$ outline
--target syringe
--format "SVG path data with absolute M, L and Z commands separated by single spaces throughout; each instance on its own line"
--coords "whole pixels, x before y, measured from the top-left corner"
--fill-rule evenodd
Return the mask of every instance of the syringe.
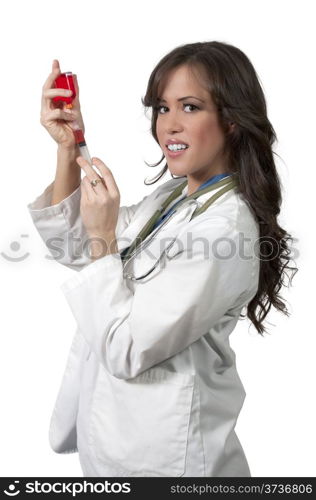
M 68 97 L 62 96 L 53 98 L 53 101 L 57 102 L 64 101 L 64 109 L 70 109 L 74 107 L 72 103 L 76 96 L 76 91 L 73 78 L 75 75 L 71 72 L 66 72 L 60 74 L 55 80 L 55 87 L 67 89 L 72 91 L 72 95 Z M 92 166 L 92 162 L 85 139 L 83 131 L 78 123 L 75 119 L 74 121 L 68 122 L 73 131 L 75 138 L 76 144 L 79 148 L 81 156 L 83 156 Z
M 83 132 L 83 131 L 80 127 L 80 126 L 76 120 L 73 121 L 69 123 L 69 124 L 73 130 L 74 135 L 75 137 L 76 145 L 79 146 L 81 156 L 82 156 L 88 161 L 91 166 L 92 162 L 88 149 Z M 65 108 L 69 109 L 72 108 L 72 104 L 69 104 L 64 106 L 64 110 Z

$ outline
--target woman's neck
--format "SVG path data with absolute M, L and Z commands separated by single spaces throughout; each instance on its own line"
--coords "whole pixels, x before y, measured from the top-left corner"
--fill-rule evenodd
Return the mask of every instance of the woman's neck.
M 214 173 L 209 173 L 198 179 L 194 178 L 192 178 L 192 176 L 187 175 L 188 185 L 187 196 L 189 196 L 198 190 L 200 186 L 213 177 L 220 174 L 228 174 L 228 171 L 221 170 Z

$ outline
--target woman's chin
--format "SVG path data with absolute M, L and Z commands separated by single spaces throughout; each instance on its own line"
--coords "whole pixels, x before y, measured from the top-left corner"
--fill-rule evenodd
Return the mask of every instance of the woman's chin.
M 187 174 L 187 170 L 179 167 L 179 168 L 170 167 L 169 163 L 168 166 L 168 167 L 170 174 L 171 174 L 178 177 L 181 176 L 186 176 Z

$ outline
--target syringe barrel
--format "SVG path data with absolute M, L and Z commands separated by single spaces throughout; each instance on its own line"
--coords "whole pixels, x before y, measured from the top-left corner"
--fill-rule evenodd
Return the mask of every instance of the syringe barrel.
M 79 124 L 76 120 L 69 122 L 70 127 L 74 130 L 73 131 L 75 137 L 76 145 L 79 146 L 80 154 L 83 157 L 88 161 L 91 166 L 92 162 L 87 146 L 83 132 Z M 72 108 L 71 104 L 64 106 L 68 108 Z
M 80 155 L 88 161 L 90 165 L 92 165 L 92 161 L 88 150 L 87 145 L 83 145 L 85 146 L 79 146 L 80 154 Z

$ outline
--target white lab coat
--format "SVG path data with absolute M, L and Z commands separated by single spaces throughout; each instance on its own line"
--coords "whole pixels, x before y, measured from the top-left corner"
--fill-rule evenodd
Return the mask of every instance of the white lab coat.
M 246 393 L 236 370 L 235 356 L 228 339 L 246 305 L 257 292 L 259 273 L 259 260 L 255 253 L 255 242 L 259 236 L 259 228 L 248 205 L 235 188 L 227 192 L 203 213 L 188 222 L 193 211 L 217 191 L 207 193 L 194 201 L 187 202 L 163 225 L 159 227 L 144 242 L 144 248 L 128 261 L 124 269 L 118 252 L 91 262 L 86 248 L 82 251 L 82 243 L 87 237 L 80 215 L 80 187 L 58 204 L 51 206 L 52 183 L 28 207 L 37 230 L 58 262 L 77 271 L 60 286 L 78 326 L 74 336 L 62 382 L 50 423 L 49 436 L 52 449 L 58 453 L 78 452 L 84 476 L 122 477 L 131 476 L 194 476 L 215 477 L 251 475 L 245 455 L 234 429 Z M 119 251 L 130 245 L 151 215 L 185 178 L 167 180 L 135 205 L 120 207 L 116 233 Z M 131 281 L 125 274 L 142 275 L 153 266 L 154 261 L 158 263 L 154 271 L 141 281 Z M 175 236 L 175 241 L 163 256 L 163 251 Z M 49 238 L 56 238 L 53 251 Z M 205 250 L 205 241 L 214 246 Z M 179 198 L 187 193 L 186 186 Z M 242 232 L 244 243 L 240 250 Z

